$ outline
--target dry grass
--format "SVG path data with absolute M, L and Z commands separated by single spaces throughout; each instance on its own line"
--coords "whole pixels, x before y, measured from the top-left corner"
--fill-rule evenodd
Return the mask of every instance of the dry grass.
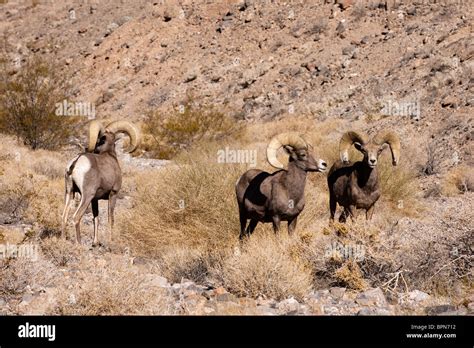
M 48 259 L 55 265 L 59 267 L 63 267 L 67 266 L 76 265 L 81 261 L 82 253 L 84 253 L 85 249 L 82 245 L 74 244 L 61 238 L 52 237 L 54 238 L 47 238 L 41 241 L 41 249 L 46 259 Z
M 133 198 L 131 208 L 118 206 L 116 227 L 120 235 L 120 247 L 130 247 L 132 255 L 150 257 L 159 273 L 172 282 L 181 282 L 185 277 L 198 283 L 224 287 L 239 296 L 277 298 L 304 298 L 312 288 L 319 289 L 337 285 L 359 290 L 371 286 L 384 286 L 399 271 L 412 289 L 445 292 L 450 288 L 445 284 L 454 279 L 469 282 L 468 268 L 471 260 L 467 258 L 468 247 L 467 234 L 458 233 L 430 252 L 426 248 L 433 248 L 430 238 L 444 238 L 440 227 L 429 235 L 424 231 L 412 231 L 413 235 L 408 238 L 406 228 L 395 233 L 397 224 L 409 215 L 416 222 L 417 184 L 413 161 L 403 161 L 411 156 L 413 143 L 404 145 L 402 162 L 396 167 L 392 167 L 388 150 L 380 159 L 380 177 L 383 198 L 378 202 L 373 222 L 367 224 L 363 218 L 344 224 L 328 225 L 328 200 L 326 176 L 315 173 L 309 173 L 306 189 L 306 206 L 299 218 L 296 235 L 288 237 L 285 223 L 280 234 L 275 237 L 270 224 L 259 224 L 253 235 L 241 246 L 238 241 L 239 226 L 234 187 L 237 178 L 249 168 L 247 164 L 217 163 L 217 151 L 226 148 L 257 151 L 257 168 L 272 171 L 264 155 L 268 140 L 278 132 L 304 129 L 303 137 L 313 145 L 316 157 L 325 159 L 331 165 L 338 157 L 337 145 L 341 134 L 333 129 L 343 129 L 340 121 L 326 121 L 317 124 L 309 118 L 293 118 L 262 125 L 249 125 L 240 140 L 230 139 L 220 142 L 209 140 L 195 143 L 192 148 L 177 155 L 172 165 L 160 170 L 130 171 L 124 172 L 124 188 Z M 84 278 L 71 277 L 70 288 L 59 301 L 56 313 L 71 314 L 136 314 L 173 312 L 166 294 L 153 294 L 142 276 L 127 265 L 105 264 L 94 266 L 88 258 L 89 252 L 68 242 L 48 237 L 40 243 L 45 260 L 39 268 L 51 267 L 80 268 L 88 275 Z M 11 146 L 12 138 L 6 138 L 6 144 L 0 144 L 0 183 L 7 189 L 0 192 L 2 212 L 12 214 L 11 208 L 18 204 L 14 214 L 18 220 L 35 222 L 43 231 L 58 232 L 63 202 L 62 164 L 68 160 L 48 151 L 31 152 L 22 147 Z M 445 182 L 458 193 L 468 169 L 459 167 L 446 176 Z M 12 281 L 17 271 L 10 270 L 6 277 L 13 285 L 3 287 L 17 297 L 29 280 Z M 339 251 L 328 254 L 336 245 L 363 250 L 362 258 Z M 445 257 L 454 245 L 459 252 L 458 257 Z M 352 149 L 351 158 L 358 160 L 362 156 Z M 281 154 L 281 161 L 288 160 Z
M 159 257 L 157 257 L 156 262 L 158 272 L 168 279 L 171 283 L 179 283 L 184 279 L 188 279 L 202 284 L 206 282 L 208 277 L 210 268 L 214 258 L 210 253 L 197 248 L 183 248 L 175 247 L 161 253 Z
M 36 260 L 25 258 L 19 258 L 2 261 L 0 261 L 0 296 L 4 297 L 7 300 L 11 298 L 17 298 L 22 295 L 27 287 L 31 289 L 41 287 L 46 287 L 53 284 L 58 275 L 56 269 L 52 263 L 44 259 L 39 254 L 39 258 Z
M 0 211 L 10 223 L 21 220 L 33 223 L 39 226 L 41 230 L 54 233 L 58 232 L 60 227 L 60 218 L 63 206 L 64 196 L 63 170 L 61 169 L 61 162 L 65 168 L 66 160 L 61 156 L 53 152 L 43 150 L 29 151 L 25 148 L 17 146 L 12 138 L 5 136 L 0 148 L 3 155 L 0 159 L 0 184 L 3 188 L 0 192 Z
M 363 274 L 358 264 L 353 260 L 348 260 L 350 261 L 345 261 L 343 265 L 334 272 L 334 275 L 338 281 L 340 281 L 342 285 L 352 289 L 361 290 L 365 290 L 368 286 L 368 282 L 364 279 Z
M 269 224 L 259 224 L 254 234 L 237 255 L 239 226 L 237 205 L 235 199 L 234 184 L 239 176 L 247 169 L 245 165 L 216 163 L 216 151 L 225 147 L 257 150 L 257 168 L 272 171 L 263 155 L 268 139 L 283 130 L 294 131 L 305 129 L 303 136 L 314 148 L 315 156 L 331 163 L 338 158 L 337 146 L 340 135 L 330 131 L 339 125 L 339 121 L 328 121 L 316 124 L 311 118 L 294 118 L 274 122 L 263 128 L 257 125 L 248 127 L 240 142 L 223 143 L 207 142 L 179 155 L 175 160 L 176 165 L 160 171 L 136 174 L 137 190 L 134 198 L 135 206 L 120 217 L 122 244 L 132 247 L 134 253 L 155 258 L 161 273 L 173 281 L 178 282 L 185 278 L 202 283 L 211 282 L 228 288 L 238 294 L 254 297 L 262 296 L 284 298 L 289 296 L 302 297 L 313 285 L 318 288 L 333 284 L 344 285 L 351 288 L 360 289 L 385 279 L 382 274 L 377 274 L 377 264 L 388 271 L 392 271 L 393 262 L 385 257 L 386 250 L 377 239 L 380 227 L 368 227 L 361 221 L 352 226 L 342 225 L 333 229 L 327 227 L 328 215 L 328 199 L 326 177 L 320 174 L 309 174 L 306 189 L 306 206 L 298 221 L 297 236 L 286 239 L 286 225 L 276 240 Z M 378 203 L 378 224 L 386 223 L 384 216 L 405 216 L 411 209 L 411 202 L 415 201 L 415 177 L 407 162 L 402 162 L 399 167 L 392 168 L 388 153 L 381 158 L 380 173 L 384 200 Z M 354 260 L 342 258 L 336 262 L 325 257 L 326 249 L 333 241 L 354 245 L 363 245 L 368 252 L 366 261 Z M 352 157 L 355 161 L 362 156 L 354 151 Z
M 135 315 L 172 314 L 172 308 L 170 300 L 167 296 L 165 290 L 151 286 L 144 275 L 124 264 L 106 264 L 91 270 L 86 279 L 81 282 L 76 282 L 70 287 L 68 291 L 61 294 L 55 309 L 55 314 L 66 315 Z
M 312 279 L 311 270 L 305 265 L 298 252 L 298 238 L 281 238 L 271 233 L 262 233 L 251 238 L 239 251 L 235 250 L 233 255 L 229 255 L 212 269 L 212 275 L 219 283 L 230 291 L 241 296 L 272 298 L 280 300 L 292 296 L 301 300 L 306 295 L 312 287 Z
M 474 171 L 473 167 L 462 165 L 453 168 L 445 175 L 442 186 L 442 194 L 449 196 L 453 196 L 460 193 L 473 192 L 474 190 Z
M 238 232 L 238 213 L 234 190 L 234 185 L 239 175 L 244 169 L 243 167 L 216 163 L 216 152 L 201 153 L 196 151 L 191 154 L 182 156 L 178 161 L 176 166 L 170 167 L 159 172 L 149 172 L 141 173 L 136 176 L 137 188 L 135 199 L 135 206 L 118 218 L 121 226 L 121 234 L 136 252 L 151 255 L 159 255 L 161 250 L 171 247 L 201 247 L 221 249 L 235 243 Z
M 30 164 L 31 169 L 38 175 L 42 175 L 46 177 L 51 180 L 59 179 L 63 179 L 66 165 L 64 159 L 56 157 L 57 155 L 50 153 L 46 151 L 38 151 L 38 152 Z

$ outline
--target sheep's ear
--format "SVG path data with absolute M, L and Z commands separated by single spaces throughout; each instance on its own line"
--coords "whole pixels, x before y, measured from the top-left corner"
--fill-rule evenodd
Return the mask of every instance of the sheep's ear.
M 284 145 L 283 148 L 287 154 L 291 155 L 291 154 L 295 152 L 292 146 L 288 145 Z
M 362 144 L 358 142 L 354 142 L 354 146 L 358 151 L 363 152 L 363 148 Z
M 298 156 L 297 155 L 295 150 L 292 146 L 288 145 L 284 145 L 283 147 L 285 151 L 292 159 L 296 160 Z

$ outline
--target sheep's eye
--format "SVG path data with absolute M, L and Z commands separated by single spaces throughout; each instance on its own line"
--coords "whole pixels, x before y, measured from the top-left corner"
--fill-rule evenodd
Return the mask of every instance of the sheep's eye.
M 104 144 L 106 142 L 106 138 L 105 136 L 101 136 L 98 141 L 98 145 Z

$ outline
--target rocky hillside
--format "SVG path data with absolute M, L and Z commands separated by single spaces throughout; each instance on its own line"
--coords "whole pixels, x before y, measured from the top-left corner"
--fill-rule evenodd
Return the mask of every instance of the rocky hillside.
M 473 313 L 472 275 L 474 162 L 474 77 L 473 8 L 469 1 L 393 0 L 345 0 L 285 1 L 229 0 L 43 1 L 0 1 L 0 29 L 2 33 L 2 51 L 13 67 L 9 74 L 17 73 L 31 57 L 52 61 L 71 84 L 70 101 L 93 103 L 98 118 L 124 118 L 141 122 L 148 111 L 168 112 L 192 99 L 195 104 L 210 105 L 228 114 L 247 131 L 243 138 L 227 139 L 225 144 L 205 143 L 201 149 L 190 148 L 194 163 L 180 157 L 179 170 L 159 159 L 119 156 L 124 172 L 124 185 L 117 206 L 120 241 L 106 248 L 89 249 L 92 219 L 89 211 L 83 220 L 84 246 L 56 239 L 62 207 L 64 166 L 75 151 L 31 151 L 8 136 L 0 145 L 0 243 L 37 245 L 39 259 L 33 264 L 21 259 L 0 262 L 0 314 L 13 314 L 460 314 Z M 312 177 L 307 184 L 307 204 L 295 237 L 274 241 L 260 226 L 248 248 L 236 249 L 238 223 L 232 185 L 244 167 L 216 165 L 214 153 L 224 146 L 253 150 L 262 155 L 269 137 L 286 128 L 306 133 L 318 151 L 331 160 L 341 133 L 351 127 L 373 133 L 384 128 L 395 129 L 402 139 L 402 163 L 395 175 L 389 174 L 373 225 L 327 226 L 327 188 L 324 176 Z M 325 248 L 335 242 L 366 247 L 366 259 L 357 266 L 325 257 Z M 174 207 L 177 199 L 185 201 L 189 210 Z M 101 221 L 105 232 L 106 210 L 101 205 Z M 266 165 L 264 156 L 258 159 L 258 168 Z M 208 250 L 213 242 L 219 258 Z M 256 256 L 262 256 L 261 263 L 252 262 Z M 385 173 L 392 173 L 391 167 L 384 167 Z
M 409 124 L 410 118 L 420 120 L 411 128 L 416 131 L 427 129 L 428 136 L 443 136 L 445 132 L 461 132 L 457 146 L 471 139 L 469 113 L 474 102 L 472 91 L 473 50 L 472 29 L 472 7 L 463 1 L 401 1 L 397 0 L 285 2 L 251 1 L 237 0 L 217 2 L 216 1 L 138 1 L 133 3 L 105 1 L 96 4 L 40 2 L 31 5 L 12 2 L 1 5 L 1 25 L 10 58 L 20 64 L 30 55 L 41 55 L 52 59 L 73 77 L 74 100 L 96 102 L 100 116 L 115 114 L 136 119 L 149 108 L 167 109 L 179 105 L 190 93 L 198 100 L 218 105 L 228 105 L 237 118 L 270 120 L 293 114 L 312 114 L 318 119 L 336 116 L 352 120 L 382 113 L 390 112 L 393 103 L 418 103 L 420 112 L 400 112 L 403 124 Z

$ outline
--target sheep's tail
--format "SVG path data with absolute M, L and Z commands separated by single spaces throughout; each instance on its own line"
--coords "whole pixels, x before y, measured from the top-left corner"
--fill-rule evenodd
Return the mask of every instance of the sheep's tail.
M 80 157 L 82 155 L 79 155 L 71 161 L 70 162 L 67 167 L 65 171 L 65 199 L 73 190 L 74 183 L 73 182 L 72 173 L 75 167 L 77 161 Z

